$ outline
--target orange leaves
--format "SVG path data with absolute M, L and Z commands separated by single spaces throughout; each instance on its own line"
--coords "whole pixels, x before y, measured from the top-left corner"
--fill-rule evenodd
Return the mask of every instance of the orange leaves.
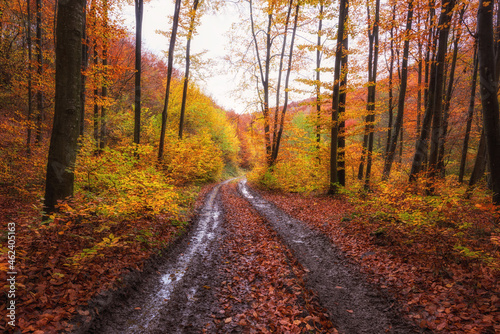
M 408 194 L 402 191 L 388 189 L 385 193 L 378 193 L 372 207 L 364 201 L 363 211 L 352 213 L 353 208 L 343 200 L 290 194 L 283 195 L 265 194 L 265 198 L 272 201 L 291 215 L 305 222 L 325 234 L 338 245 L 382 288 L 387 288 L 397 295 L 406 313 L 421 327 L 444 333 L 475 333 L 500 331 L 500 286 L 498 282 L 498 269 L 483 264 L 472 256 L 484 256 L 472 249 L 472 244 L 479 249 L 489 248 L 490 256 L 497 256 L 500 239 L 496 233 L 491 233 L 493 218 L 482 211 L 483 205 L 474 207 L 452 198 L 438 202 Z M 401 215 L 418 209 L 423 210 L 427 205 L 440 214 L 441 224 L 429 225 L 433 228 L 414 228 L 411 221 L 421 216 Z M 461 242 L 470 244 L 470 249 L 464 246 L 460 250 L 470 259 L 461 263 L 449 250 L 453 250 L 454 241 L 461 236 L 448 233 L 432 234 L 447 229 L 455 229 L 463 236 Z M 400 209 L 399 214 L 384 211 L 387 204 Z M 395 216 L 407 219 L 409 223 L 396 220 Z M 463 220 L 470 224 L 459 224 Z M 455 223 L 447 225 L 447 220 Z M 429 218 L 427 213 L 424 218 Z
M 221 321 L 216 315 L 214 322 L 219 332 L 229 332 L 233 328 L 243 327 L 247 330 L 251 330 L 263 333 L 284 332 L 298 333 L 310 330 L 316 330 L 323 333 L 336 333 L 331 324 L 312 294 L 304 286 L 303 278 L 305 271 L 296 261 L 286 247 L 281 244 L 275 232 L 266 227 L 265 223 L 236 192 L 233 184 L 228 191 L 227 187 L 222 189 L 228 234 L 225 242 L 222 274 L 225 280 L 218 292 L 219 298 L 224 316 Z

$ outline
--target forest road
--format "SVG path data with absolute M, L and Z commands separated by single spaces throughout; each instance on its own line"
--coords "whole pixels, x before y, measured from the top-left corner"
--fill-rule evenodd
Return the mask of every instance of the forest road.
M 221 285 L 227 283 L 221 275 L 225 240 L 231 240 L 234 229 L 224 228 L 229 223 L 225 218 L 221 187 L 228 187 L 229 180 L 215 186 L 207 196 L 201 212 L 193 223 L 193 227 L 182 241 L 172 249 L 157 272 L 145 278 L 141 284 L 125 293 L 126 297 L 115 302 L 94 321 L 86 333 L 211 333 L 226 333 L 215 325 L 221 308 L 218 297 Z M 399 313 L 396 302 L 390 296 L 366 282 L 365 278 L 325 236 L 308 228 L 305 224 L 291 217 L 264 199 L 247 185 L 246 180 L 240 180 L 234 195 L 245 199 L 268 228 L 277 232 L 280 240 L 292 253 L 307 272 L 305 281 L 306 287 L 315 293 L 335 328 L 311 331 L 318 333 L 406 333 L 417 333 L 422 331 L 408 321 Z M 239 326 L 232 329 L 230 333 L 259 333 L 254 327 Z

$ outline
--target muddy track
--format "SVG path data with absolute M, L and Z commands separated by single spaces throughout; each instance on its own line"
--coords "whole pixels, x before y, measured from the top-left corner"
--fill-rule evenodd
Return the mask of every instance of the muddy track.
M 264 199 L 248 187 L 245 180 L 238 183 L 239 191 L 279 234 L 282 239 L 293 252 L 300 263 L 309 271 L 307 279 L 308 286 L 318 294 L 321 303 L 329 312 L 332 321 L 340 333 L 418 333 L 422 330 L 403 318 L 397 307 L 396 301 L 390 296 L 374 286 L 367 283 L 363 274 L 353 265 L 349 262 L 343 253 L 328 240 L 326 236 L 312 230 L 303 223 L 291 217 Z
M 258 332 L 244 326 L 231 327 L 231 331 L 221 325 L 221 292 L 229 283 L 222 273 L 228 270 L 228 264 L 222 261 L 227 255 L 228 242 L 236 237 L 235 226 L 239 226 L 226 219 L 220 189 L 226 186 L 227 181 L 218 185 L 208 194 L 199 217 L 193 223 L 193 228 L 180 244 L 171 250 L 166 263 L 162 264 L 156 274 L 148 276 L 138 289 L 127 291 L 128 297 L 100 314 L 86 333 L 200 333 L 205 330 L 209 333 L 245 333 Z M 326 237 L 309 229 L 301 222 L 292 218 L 258 195 L 243 181 L 238 182 L 238 194 L 234 189 L 231 196 L 241 196 L 253 207 L 252 211 L 266 227 L 277 232 L 277 242 L 283 242 L 307 273 L 305 280 L 307 287 L 316 293 L 322 306 L 327 310 L 330 320 L 340 333 L 418 333 L 418 329 L 403 318 L 398 311 L 395 301 L 383 292 L 365 282 L 364 277 Z M 244 215 L 240 209 L 230 207 L 231 214 Z M 337 331 L 315 330 L 316 333 L 334 333 Z M 239 306 L 241 315 L 244 303 Z

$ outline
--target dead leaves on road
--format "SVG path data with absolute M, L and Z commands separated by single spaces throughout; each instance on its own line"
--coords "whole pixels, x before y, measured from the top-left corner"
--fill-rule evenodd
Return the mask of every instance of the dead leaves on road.
M 206 329 L 208 333 L 215 331 L 223 333 L 239 332 L 252 333 L 302 333 L 306 332 L 327 333 L 336 333 L 324 309 L 322 309 L 312 292 L 307 290 L 304 285 L 305 271 L 281 242 L 275 232 L 270 229 L 262 219 L 237 192 L 234 184 L 222 188 L 227 233 L 223 250 L 221 273 L 223 280 L 222 287 L 217 290 L 221 310 L 213 315 L 214 321 Z

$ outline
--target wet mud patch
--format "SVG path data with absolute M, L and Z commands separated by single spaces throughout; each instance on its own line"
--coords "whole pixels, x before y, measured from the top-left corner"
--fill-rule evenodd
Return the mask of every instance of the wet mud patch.
M 219 184 L 212 189 L 205 199 L 203 206 L 199 211 L 188 233 L 174 246 L 169 250 L 168 257 L 164 257 L 162 264 L 154 267 L 152 273 L 136 273 L 136 275 L 144 275 L 142 281 L 135 276 L 134 284 L 129 284 L 116 298 L 116 293 L 110 292 L 109 296 L 114 295 L 113 302 L 102 308 L 98 318 L 89 326 L 81 327 L 78 333 L 191 333 L 193 328 L 201 328 L 210 318 L 214 301 L 213 293 L 209 288 L 214 282 L 217 273 L 213 263 L 218 256 L 212 250 L 224 237 L 219 189 L 223 184 Z M 93 303 L 103 302 L 99 300 Z
M 345 255 L 322 234 L 312 230 L 303 223 L 289 216 L 247 186 L 245 179 L 238 184 L 239 191 L 249 202 L 269 223 L 277 232 L 285 243 L 289 246 L 300 263 L 309 271 L 306 277 L 307 286 L 315 291 L 318 295 L 321 303 L 328 311 L 333 323 L 340 333 L 418 333 L 422 331 L 402 316 L 397 303 L 395 299 L 387 293 L 368 283 L 365 276 L 347 259 Z

